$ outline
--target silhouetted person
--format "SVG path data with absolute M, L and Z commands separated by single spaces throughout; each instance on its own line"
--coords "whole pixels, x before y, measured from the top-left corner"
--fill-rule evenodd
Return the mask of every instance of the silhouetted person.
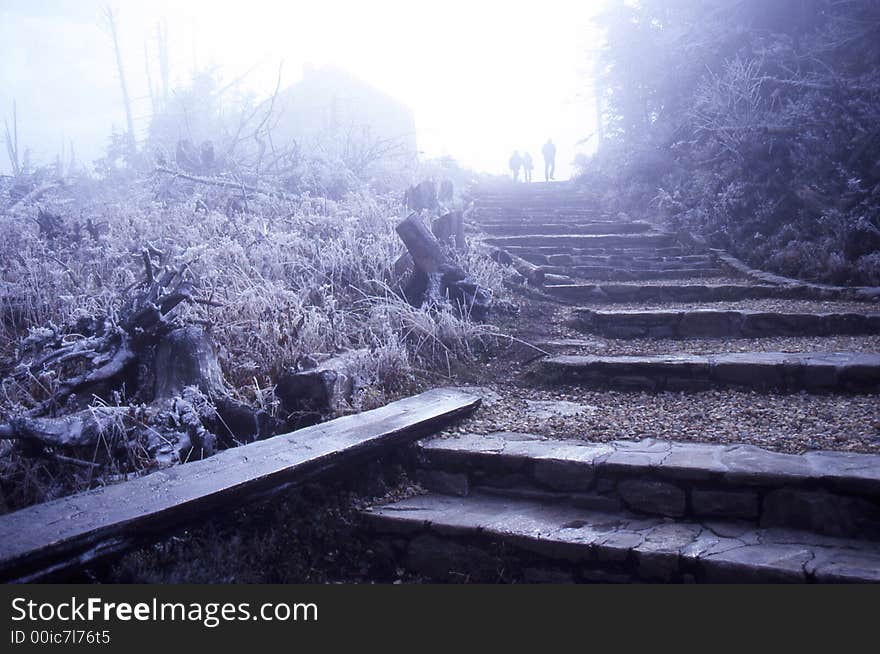
M 514 151 L 509 161 L 509 166 L 512 172 L 514 182 L 518 181 L 519 170 L 523 163 L 523 161 L 518 151 Z
M 552 139 L 548 139 L 542 148 L 542 152 L 545 163 L 545 182 L 554 179 L 555 167 L 556 146 L 553 144 Z
M 531 155 L 527 152 L 522 156 L 522 161 L 524 176 L 524 181 L 529 184 L 532 180 L 533 161 Z

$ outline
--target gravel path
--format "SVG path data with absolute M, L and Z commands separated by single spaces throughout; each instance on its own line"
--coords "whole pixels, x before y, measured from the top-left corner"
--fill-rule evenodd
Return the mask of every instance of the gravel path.
M 691 393 L 659 393 L 587 390 L 574 386 L 536 386 L 530 373 L 534 368 L 535 351 L 524 347 L 512 347 L 480 365 L 465 367 L 454 382 L 481 386 L 485 405 L 450 433 L 516 431 L 597 441 L 653 437 L 684 441 L 720 443 L 747 443 L 778 451 L 801 453 L 813 449 L 846 450 L 880 453 L 880 395 L 857 395 L 767 394 L 748 391 L 720 390 Z M 575 339 L 582 344 L 561 349 L 606 355 L 759 351 L 841 351 L 880 352 L 880 335 L 751 339 L 621 340 L 590 336 L 566 326 L 572 308 L 534 298 L 520 301 L 520 314 L 501 329 L 535 345 L 552 340 Z M 653 308 L 660 309 L 744 309 L 792 312 L 880 312 L 880 305 L 870 303 L 785 300 L 762 300 L 741 302 L 701 304 L 611 305 L 608 310 Z
M 772 394 L 732 391 L 710 391 L 698 393 L 635 393 L 584 390 L 576 387 L 531 388 L 506 385 L 483 387 L 484 407 L 443 435 L 470 433 L 487 434 L 496 431 L 516 431 L 563 438 L 603 441 L 652 437 L 682 441 L 721 443 L 749 443 L 772 450 L 793 453 L 822 449 L 880 453 L 880 395 L 851 396 L 798 394 Z

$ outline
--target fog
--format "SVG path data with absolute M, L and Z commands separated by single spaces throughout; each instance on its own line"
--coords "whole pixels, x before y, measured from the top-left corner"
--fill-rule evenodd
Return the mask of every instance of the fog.
M 282 88 L 301 79 L 304 66 L 337 66 L 391 95 L 414 111 L 419 152 L 426 157 L 449 155 L 478 171 L 505 172 L 507 159 L 513 149 L 528 150 L 538 159 L 541 144 L 551 136 L 558 144 L 559 177 L 567 177 L 574 151 L 594 148 L 595 117 L 589 75 L 597 37 L 590 20 L 600 2 L 403 2 L 344 2 L 289 3 L 254 0 L 248 3 L 201 0 L 144 2 L 111 1 L 117 16 L 119 37 L 138 138 L 144 137 L 151 114 L 145 60 L 146 48 L 156 85 L 156 27 L 159 20 L 166 24 L 172 86 L 186 85 L 195 70 L 215 68 L 226 83 L 241 78 L 241 86 L 263 96 L 272 93 L 280 65 Z M 98 0 L 1 0 L 0 19 L 0 118 L 11 120 L 15 100 L 21 149 L 30 148 L 34 163 L 48 163 L 72 143 L 79 161 L 89 163 L 101 154 L 112 127 L 124 130 L 125 120 L 113 48 L 104 11 L 105 3 Z M 4 171 L 10 167 L 5 153 L 0 159 Z

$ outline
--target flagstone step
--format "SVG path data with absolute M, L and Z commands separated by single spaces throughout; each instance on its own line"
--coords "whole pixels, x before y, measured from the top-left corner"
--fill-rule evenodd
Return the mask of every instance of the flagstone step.
M 578 255 L 562 254 L 548 255 L 534 255 L 542 258 L 538 263 L 545 263 L 552 265 L 606 267 L 629 269 L 676 269 L 715 268 L 718 266 L 711 257 L 706 255 L 692 255 L 664 256 L 644 254 L 640 256 L 634 255 Z
M 538 223 L 530 220 L 519 223 L 506 223 L 492 224 L 483 222 L 479 223 L 479 228 L 487 234 L 497 236 L 505 236 L 535 234 L 548 235 L 563 234 L 582 235 L 631 234 L 649 232 L 653 227 L 646 223 L 576 222 Z
M 809 286 L 782 286 L 751 284 L 711 284 L 686 282 L 677 284 L 643 285 L 618 283 L 590 284 L 548 285 L 545 289 L 547 293 L 555 297 L 572 302 L 585 303 L 683 302 L 688 303 L 734 301 L 765 299 L 798 299 L 859 300 L 858 290 L 837 289 L 827 290 Z
M 636 269 L 614 268 L 595 266 L 578 266 L 568 267 L 551 267 L 563 274 L 567 274 L 582 280 L 607 281 L 615 281 L 620 282 L 646 280 L 669 280 L 687 278 L 702 278 L 721 277 L 729 273 L 719 268 L 687 268 L 667 267 Z
M 672 245 L 676 244 L 676 236 L 672 234 L 659 233 L 655 234 L 612 234 L 590 235 L 564 234 L 539 234 L 491 237 L 485 239 L 487 243 L 500 247 L 506 248 L 510 246 L 523 246 L 534 247 L 538 246 L 584 248 L 631 247 L 644 248 L 653 248 Z
M 628 512 L 600 512 L 561 504 L 475 493 L 465 497 L 431 494 L 413 497 L 364 511 L 366 525 L 392 544 L 398 557 L 408 569 L 441 580 L 495 581 L 506 571 L 524 581 L 619 582 L 733 582 L 737 583 L 880 582 L 880 547 L 876 542 L 834 538 L 785 529 L 766 529 L 719 521 L 671 521 L 667 518 L 638 516 Z
M 743 310 L 723 310 L 697 309 L 686 311 L 599 311 L 587 308 L 578 308 L 573 311 L 571 326 L 579 330 L 612 338 L 684 338 L 717 337 L 751 338 L 777 336 L 880 335 L 880 313 L 789 313 Z
M 658 391 L 695 391 L 718 387 L 743 387 L 764 390 L 804 390 L 816 392 L 880 392 L 880 354 L 844 352 L 818 352 L 796 353 L 774 352 L 738 352 L 706 355 L 688 354 L 628 356 L 590 356 L 564 355 L 547 358 L 541 361 L 541 370 L 545 379 L 552 383 L 569 383 L 592 387 Z
M 550 263 L 550 257 L 569 256 L 573 257 L 573 263 L 581 263 L 585 265 L 589 265 L 596 261 L 604 263 L 602 259 L 591 261 L 591 257 L 612 258 L 631 258 L 635 260 L 651 260 L 682 256 L 689 256 L 690 252 L 681 246 L 649 247 L 604 246 L 600 247 L 580 247 L 557 245 L 534 246 L 508 245 L 502 248 L 511 253 L 538 264 Z

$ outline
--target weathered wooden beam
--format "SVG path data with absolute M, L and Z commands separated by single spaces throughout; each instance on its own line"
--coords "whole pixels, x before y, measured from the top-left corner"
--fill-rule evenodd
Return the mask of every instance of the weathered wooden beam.
M 151 541 L 176 527 L 191 526 L 195 520 L 251 502 L 368 454 L 421 438 L 478 408 L 481 399 L 458 389 L 436 389 L 360 414 L 352 415 L 222 452 L 210 458 L 169 468 L 129 481 L 40 504 L 0 516 L 0 581 L 34 581 L 52 574 L 72 571 L 99 559 Z

